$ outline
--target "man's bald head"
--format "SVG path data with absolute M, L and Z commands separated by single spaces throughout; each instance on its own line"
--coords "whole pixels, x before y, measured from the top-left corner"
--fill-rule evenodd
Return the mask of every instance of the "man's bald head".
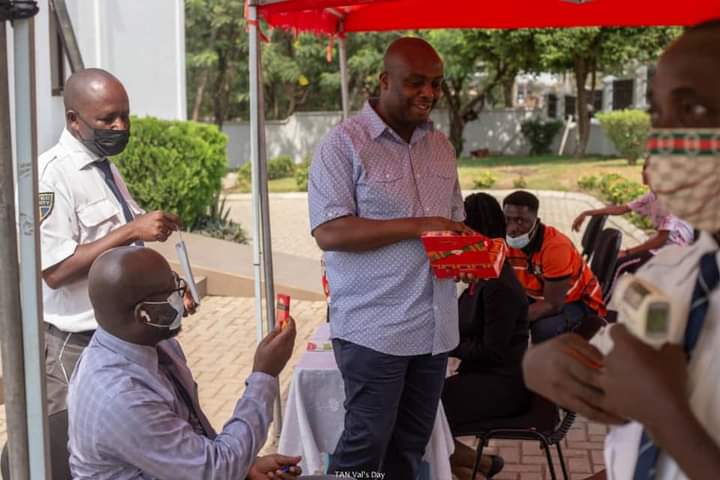
M 105 70 L 94 68 L 89 68 L 73 73 L 65 84 L 64 93 L 64 101 L 66 116 L 66 124 L 69 131 L 77 138 L 86 140 L 94 138 L 92 129 L 102 129 L 125 130 L 129 129 L 129 101 L 127 93 L 121 82 L 113 75 Z
M 426 41 L 420 38 L 412 37 L 403 37 L 392 42 L 387 49 L 384 56 L 384 71 L 388 72 L 392 72 L 398 69 L 405 69 L 408 65 L 419 61 L 423 63 L 433 63 L 442 66 L 442 61 L 437 53 L 431 45 Z
M 115 76 L 104 70 L 96 68 L 83 69 L 72 74 L 67 81 L 64 88 L 64 100 L 65 110 L 80 110 L 89 104 L 104 100 L 106 96 L 115 90 L 125 92 L 124 86 Z
M 678 38 L 661 56 L 652 82 L 651 95 L 651 109 L 653 126 L 663 128 L 720 128 L 720 90 L 717 86 L 720 78 L 720 20 L 714 20 L 691 28 Z
M 432 109 L 442 94 L 441 88 L 443 79 L 443 64 L 438 54 L 428 42 L 419 38 L 404 37 L 392 42 L 385 53 L 383 71 L 380 76 L 380 97 L 375 110 L 387 124 L 406 141 L 410 141 L 414 129 L 427 121 Z
M 157 296 L 156 300 L 165 301 L 169 292 L 176 288 L 175 278 L 169 265 L 162 255 L 153 250 L 141 247 L 127 246 L 112 249 L 99 256 L 93 264 L 88 275 L 90 299 L 99 325 L 114 335 L 134 343 L 151 344 L 161 340 L 161 335 L 154 338 L 144 338 L 150 333 L 160 334 L 165 332 L 148 330 L 138 322 L 135 316 L 135 306 L 142 301 Z

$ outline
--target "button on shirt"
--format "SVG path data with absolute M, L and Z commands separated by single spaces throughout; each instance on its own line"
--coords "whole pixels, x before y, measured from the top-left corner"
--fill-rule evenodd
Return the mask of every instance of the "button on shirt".
M 218 435 L 208 426 L 208 436 L 201 434 L 190 407 L 159 361 L 158 350 L 162 348 L 165 356 L 171 358 L 184 383 L 193 387 L 193 403 L 197 405 L 197 390 L 179 343 L 173 339 L 162 342 L 156 347 L 128 343 L 98 328 L 80 360 L 70 383 L 68 399 L 70 467 L 74 479 L 113 480 L 160 478 L 178 480 L 217 479 L 244 479 L 264 443 L 272 416 L 272 404 L 278 393 L 275 379 L 263 373 L 254 373 L 249 377 L 244 395 L 237 403 L 232 416 Z M 197 416 L 203 426 L 210 424 L 196 405 Z
M 710 303 L 705 322 L 688 367 L 688 392 L 691 409 L 710 437 L 720 446 L 720 383 L 715 380 L 720 377 L 720 290 L 716 289 L 709 297 Z M 674 307 L 671 333 L 671 343 L 682 344 L 693 290 L 699 270 L 698 265 L 703 254 L 717 250 L 718 246 L 710 235 L 703 233 L 696 243 L 687 247 L 669 246 L 664 248 L 637 272 L 638 276 L 654 284 L 670 297 Z M 635 421 L 622 426 L 612 427 L 605 441 L 605 461 L 609 480 L 624 480 L 633 478 L 643 427 Z M 687 476 L 669 455 L 661 451 L 657 466 L 656 480 L 687 480 Z M 610 327 L 600 332 L 592 341 L 601 351 L 609 352 L 613 346 L 609 334 Z
M 41 213 L 42 218 L 40 227 L 42 262 L 42 270 L 46 270 L 73 255 L 79 245 L 96 241 L 106 236 L 113 230 L 127 223 L 120 204 L 106 183 L 101 172 L 93 163 L 100 158 L 89 150 L 65 129 L 56 145 L 39 157 L 39 193 L 47 203 Z M 67 332 L 94 330 L 97 326 L 88 294 L 87 277 L 51 290 L 43 281 L 44 320 Z M 113 176 L 120 192 L 126 200 L 134 216 L 144 213 L 132 198 L 117 168 L 111 164 Z
M 458 221 L 464 220 L 464 209 L 458 182 L 455 153 L 447 138 L 429 122 L 415 129 L 409 144 L 395 133 L 367 102 L 362 111 L 333 129 L 318 146 L 311 166 L 308 191 L 311 231 L 329 221 L 349 215 L 382 220 L 429 216 L 439 216 Z M 459 338 L 456 287 L 453 280 L 438 280 L 432 275 L 427 256 L 419 239 L 410 239 L 365 252 L 324 252 L 329 289 L 332 293 L 330 316 L 332 336 L 387 354 L 404 356 L 448 352 L 457 346 Z

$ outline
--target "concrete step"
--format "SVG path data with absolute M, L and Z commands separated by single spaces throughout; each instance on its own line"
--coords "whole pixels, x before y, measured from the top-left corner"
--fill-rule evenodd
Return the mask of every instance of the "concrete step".
M 195 278 L 199 284 L 200 277 L 205 277 L 205 295 L 254 297 L 254 275 L 252 250 L 250 246 L 216 239 L 197 234 L 183 233 L 182 237 L 185 242 Z M 321 301 L 325 299 L 322 289 L 320 264 L 317 260 L 286 254 L 273 252 L 275 291 L 302 300 Z M 164 255 L 171 266 L 179 272 L 180 268 L 174 246 L 179 239 L 179 234 L 175 233 L 164 243 L 155 242 L 145 244 Z

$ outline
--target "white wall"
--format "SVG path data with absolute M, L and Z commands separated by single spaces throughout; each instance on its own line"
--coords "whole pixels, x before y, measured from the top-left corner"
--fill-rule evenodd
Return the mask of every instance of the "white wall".
M 67 0 L 68 8 L 85 66 L 103 68 L 113 73 L 124 83 L 130 98 L 131 113 L 142 116 L 149 115 L 167 119 L 186 119 L 185 37 L 184 32 L 184 0 Z M 39 0 L 40 13 L 35 17 L 35 61 L 38 151 L 43 152 L 55 144 L 64 125 L 64 111 L 61 97 L 52 95 L 51 89 L 49 23 L 51 17 L 47 0 Z M 12 49 L 12 28 L 8 28 L 8 47 L 10 51 L 10 78 L 13 74 Z M 10 97 L 13 98 L 12 80 Z M 68 75 L 70 70 L 66 63 L 66 71 Z
M 266 123 L 266 142 L 268 160 L 282 154 L 291 156 L 297 162 L 314 153 L 315 147 L 322 138 L 341 118 L 340 112 L 297 112 L 285 121 L 270 121 Z M 520 124 L 526 119 L 532 117 L 533 113 L 521 110 L 503 109 L 482 112 L 476 120 L 466 125 L 464 133 L 465 142 L 463 155 L 468 156 L 472 150 L 487 148 L 492 152 L 502 152 L 509 155 L 528 153 L 529 147 L 520 132 Z M 238 167 L 250 159 L 250 131 L 248 122 L 227 122 L 222 129 L 228 136 L 228 165 L 233 168 Z M 587 154 L 614 155 L 616 152 L 611 142 L 607 139 L 598 123 L 593 121 Z M 432 118 L 436 126 L 447 133 L 449 125 L 447 111 L 439 110 L 432 113 Z M 576 130 L 571 129 L 565 152 L 570 154 L 574 151 Z M 553 150 L 557 152 L 562 132 L 555 139 Z

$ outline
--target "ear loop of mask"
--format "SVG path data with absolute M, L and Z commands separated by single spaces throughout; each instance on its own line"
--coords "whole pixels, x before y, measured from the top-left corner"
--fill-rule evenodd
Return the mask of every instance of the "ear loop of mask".
M 140 317 L 146 325 L 158 328 L 162 328 L 171 330 L 175 330 L 179 327 L 182 320 L 182 316 L 184 312 L 180 311 L 180 312 L 168 301 L 160 302 L 148 301 L 143 301 L 135 307 L 135 314 Z M 153 305 L 160 305 L 167 304 L 172 307 L 176 314 L 174 320 L 169 324 L 163 324 L 155 323 L 147 312 L 142 306 L 142 304 Z

